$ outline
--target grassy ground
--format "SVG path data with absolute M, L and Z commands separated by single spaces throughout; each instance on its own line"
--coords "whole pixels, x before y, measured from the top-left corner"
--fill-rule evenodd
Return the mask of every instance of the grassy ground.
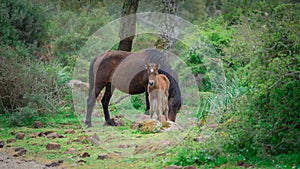
M 103 126 L 103 117 L 99 117 L 93 121 L 94 127 L 91 129 L 86 129 L 81 125 L 78 117 L 71 112 L 66 111 L 49 118 L 49 120 L 44 128 L 37 129 L 32 127 L 14 127 L 10 126 L 6 123 L 7 117 L 3 115 L 0 116 L 0 141 L 15 138 L 15 134 L 19 132 L 25 133 L 25 138 L 9 144 L 5 143 L 4 148 L 0 148 L 0 151 L 4 151 L 13 155 L 16 147 L 24 147 L 28 152 L 20 158 L 31 160 L 46 164 L 60 160 L 65 161 L 60 166 L 66 168 L 107 168 L 116 169 L 120 168 L 137 169 L 141 168 L 158 169 L 171 165 L 185 166 L 192 165 L 198 168 L 243 168 L 247 167 L 258 168 L 295 168 L 299 167 L 296 161 L 297 157 L 291 157 L 289 162 L 287 157 L 277 157 L 272 160 L 264 160 L 260 158 L 245 156 L 235 153 L 227 153 L 223 146 L 228 142 L 224 141 L 229 138 L 226 130 L 218 129 L 211 135 L 209 139 L 201 143 L 194 141 L 195 136 L 204 136 L 204 131 L 200 135 L 198 129 L 193 130 L 189 129 L 190 134 L 183 137 L 160 133 L 152 134 L 144 134 L 130 128 L 130 122 L 126 121 L 124 126 L 114 127 Z M 44 137 L 30 138 L 30 134 L 49 131 L 55 132 L 64 137 L 52 139 Z M 59 150 L 47 150 L 46 145 L 50 142 L 56 142 L 62 146 Z M 96 145 L 90 138 L 96 133 L 100 141 L 100 145 Z M 101 160 L 97 158 L 101 154 L 106 154 L 108 158 Z M 70 148 L 74 148 L 76 152 L 68 154 L 66 150 Z M 65 134 L 65 130 L 74 130 L 75 133 Z M 182 139 L 181 142 L 172 140 L 175 137 Z M 89 153 L 90 157 L 81 157 L 85 153 Z M 77 162 L 83 160 L 86 162 Z
M 49 163 L 60 160 L 65 160 L 61 167 L 72 168 L 70 167 L 83 168 L 125 168 L 161 168 L 163 164 L 159 159 L 161 157 L 135 158 L 120 156 L 113 152 L 108 151 L 100 145 L 93 145 L 89 137 L 89 133 L 84 130 L 78 121 L 76 116 L 67 113 L 65 114 L 59 114 L 60 118 L 56 116 L 53 123 L 43 128 L 38 129 L 31 127 L 10 127 L 6 125 L 4 116 L 1 117 L 0 134 L 0 140 L 5 140 L 15 138 L 15 133 L 21 132 L 25 134 L 25 138 L 21 140 L 16 139 L 16 142 L 7 144 L 5 141 L 5 147 L 0 150 L 13 154 L 16 147 L 23 147 L 28 151 L 22 158 L 30 160 L 34 160 L 40 163 Z M 60 138 L 51 139 L 44 137 L 30 138 L 29 135 L 35 133 L 47 131 L 52 131 L 64 137 Z M 50 142 L 56 142 L 62 146 L 59 150 L 47 150 L 45 146 Z M 107 154 L 108 158 L 104 160 L 97 160 L 99 154 Z M 66 153 L 68 148 L 75 148 L 75 153 L 70 154 Z M 75 130 L 75 134 L 64 134 L 67 129 Z M 90 157 L 81 157 L 84 152 L 90 154 Z M 78 163 L 79 159 L 85 160 L 85 163 Z M 124 130 L 121 126 L 118 131 Z M 66 116 L 69 118 L 62 118 Z M 139 133 L 134 135 L 140 135 Z

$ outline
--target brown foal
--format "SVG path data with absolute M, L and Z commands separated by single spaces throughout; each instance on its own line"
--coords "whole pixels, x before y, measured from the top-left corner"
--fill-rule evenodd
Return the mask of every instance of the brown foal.
M 146 64 L 146 68 L 148 73 L 148 82 L 147 91 L 149 95 L 150 110 L 149 111 L 150 113 L 150 117 L 153 118 L 153 114 L 156 108 L 157 118 L 160 122 L 167 120 L 166 121 L 170 120 L 168 118 L 168 113 L 169 109 L 168 104 L 168 91 L 170 86 L 170 82 L 168 78 L 164 75 L 158 73 L 158 70 L 160 66 L 161 65 L 152 63 L 150 64 Z M 165 115 L 163 120 L 161 117 L 163 111 L 164 116 Z

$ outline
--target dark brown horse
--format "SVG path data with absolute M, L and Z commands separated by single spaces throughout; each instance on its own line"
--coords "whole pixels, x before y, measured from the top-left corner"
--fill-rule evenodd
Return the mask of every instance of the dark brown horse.
M 148 85 L 147 90 L 149 97 L 150 108 L 149 113 L 150 111 L 150 117 L 153 118 L 153 114 L 155 110 L 157 114 L 157 118 L 160 122 L 164 121 L 168 121 L 168 92 L 170 84 L 170 82 L 167 77 L 163 74 L 159 74 L 158 72 L 160 65 L 161 64 L 155 64 L 151 63 L 145 65 L 148 75 Z M 163 118 L 162 114 L 164 114 Z
M 166 61 L 166 57 L 162 53 L 155 49 L 148 49 L 140 52 L 108 51 L 97 57 L 91 62 L 89 72 L 89 93 L 87 101 L 87 112 L 85 124 L 89 127 L 91 127 L 91 116 L 97 97 L 105 86 L 106 89 L 101 101 L 105 117 L 105 120 L 108 125 L 114 125 L 110 118 L 108 106 L 115 87 L 125 93 L 132 94 L 137 94 L 146 92 L 146 110 L 145 114 L 149 114 L 149 103 L 147 90 L 148 80 L 148 76 L 145 67 L 145 63 L 157 63 L 161 65 L 158 73 L 166 75 L 170 82 L 170 87 L 168 92 L 169 120 L 174 121 L 176 120 L 176 114 L 179 110 L 181 106 L 181 95 L 176 76 Z

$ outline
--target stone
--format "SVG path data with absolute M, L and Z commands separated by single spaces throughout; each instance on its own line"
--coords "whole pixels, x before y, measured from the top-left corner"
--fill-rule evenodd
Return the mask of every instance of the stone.
M 67 148 L 66 153 L 69 154 L 74 154 L 76 149 L 74 148 Z
M 58 162 L 51 162 L 51 163 L 44 165 L 47 167 L 56 167 L 60 165 Z
M 111 118 L 111 120 L 115 127 L 116 126 L 124 126 L 124 122 L 122 121 L 121 117 L 117 116 L 115 116 Z
M 5 144 L 4 140 L 1 140 L 0 143 L 0 148 L 3 148 Z
M 194 140 L 196 142 L 202 142 L 206 139 L 202 136 L 197 136 L 199 137 L 195 137 Z
M 45 137 L 50 134 L 55 132 L 51 131 L 43 131 L 45 132 L 41 132 L 37 135 L 40 137 Z
M 182 166 L 170 165 L 172 166 L 168 166 L 162 169 L 182 169 Z
M 246 164 L 244 160 L 239 160 L 241 161 L 237 162 L 237 166 L 243 167 L 246 168 L 252 167 L 252 165 L 250 164 Z
M 25 135 L 26 134 L 20 132 L 16 134 L 16 139 L 24 139 Z
M 197 167 L 193 166 L 187 166 L 183 167 L 183 169 L 197 169 Z
M 157 157 L 162 156 L 166 156 L 166 154 L 167 153 L 164 152 L 156 154 Z
M 63 163 L 65 161 L 61 160 L 59 160 L 55 162 L 52 162 L 48 164 L 44 165 L 47 167 L 56 167 Z
M 125 145 L 121 144 L 117 147 L 122 148 L 129 148 L 131 146 L 129 145 Z
M 46 134 L 46 138 L 50 138 L 48 139 L 52 138 L 52 139 L 56 138 L 60 138 L 64 137 L 60 135 L 55 132 L 51 133 L 50 132 L 47 136 Z
M 99 136 L 95 133 L 93 135 L 89 137 L 89 139 L 93 145 L 100 145 L 100 140 Z
M 244 165 L 244 160 L 239 160 L 241 161 L 237 162 L 237 165 L 240 166 Z
M 29 138 L 35 138 L 39 137 L 39 133 L 31 133 L 29 136 Z
M 136 120 L 132 123 L 131 128 L 132 130 L 136 130 L 138 128 L 139 124 L 140 123 L 147 120 L 150 120 L 150 116 L 148 115 L 141 114 L 143 115 L 139 115 L 137 118 L 137 120 Z
M 75 91 L 80 91 L 86 94 L 88 94 L 88 92 L 87 92 L 89 88 L 89 83 L 83 82 L 79 80 L 72 80 L 68 82 L 67 85 L 73 89 L 77 90 Z
M 25 149 L 26 148 L 21 147 L 17 147 L 16 149 L 15 147 L 15 152 Z
M 18 157 L 23 155 L 28 151 L 26 149 L 22 147 L 19 147 L 15 149 L 15 153 L 16 152 L 13 156 Z
M 80 156 L 83 158 L 90 157 L 90 154 L 86 152 L 85 152 Z
M 50 150 L 59 150 L 61 146 L 59 144 L 55 142 L 49 142 L 46 146 L 47 149 Z
M 75 134 L 75 131 L 70 129 L 68 129 L 63 133 L 66 134 Z
M 6 140 L 7 144 L 16 142 L 16 140 L 17 139 L 14 138 Z
M 99 154 L 97 159 L 99 160 L 103 160 L 108 158 L 108 155 L 106 154 Z
M 160 125 L 161 125 L 159 121 L 158 120 L 150 119 L 148 120 L 147 120 L 140 122 L 138 126 L 138 130 L 143 133 L 155 133 L 160 129 Z
M 77 159 L 76 163 L 86 163 L 86 161 L 82 159 L 78 160 Z
M 163 132 L 178 131 L 183 131 L 184 129 L 183 127 L 176 123 L 171 121 L 164 121 L 162 124 L 161 128 L 160 128 L 159 132 Z
M 35 121 L 33 126 L 35 127 L 33 128 L 43 128 L 44 126 L 44 124 L 43 123 L 39 121 Z

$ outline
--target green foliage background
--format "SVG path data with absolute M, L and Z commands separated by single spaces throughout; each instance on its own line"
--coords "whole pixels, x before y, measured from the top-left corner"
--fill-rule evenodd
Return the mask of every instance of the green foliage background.
M 255 1 L 223 0 L 221 4 L 221 14 L 213 18 L 208 18 L 205 12 L 207 1 L 182 1 L 182 7 L 181 16 L 197 25 L 202 35 L 207 37 L 223 61 L 227 82 L 225 87 L 228 96 L 221 121 L 223 125 L 218 128 L 209 143 L 200 144 L 190 140 L 174 149 L 173 156 L 165 159 L 167 164 L 188 165 L 207 165 L 211 167 L 243 160 L 256 165 L 275 165 L 274 161 L 282 168 L 286 167 L 299 166 L 300 136 L 299 132 L 300 124 L 300 30 L 300 4 L 296 1 L 279 0 L 273 1 L 253 0 Z M 120 9 L 121 1 L 113 1 L 111 4 L 105 1 L 50 1 L 22 0 L 12 1 L 0 0 L 0 56 L 0 113 L 2 117 L 7 119 L 7 124 L 11 126 L 31 126 L 33 121 L 40 120 L 47 124 L 47 119 L 62 111 L 73 111 L 71 93 L 67 85 L 72 73 L 79 50 L 94 32 L 117 16 L 115 11 Z M 204 112 L 208 112 L 211 105 L 209 74 L 206 69 L 199 51 L 192 49 L 188 49 L 181 57 L 192 70 L 194 75 L 203 74 L 203 80 L 199 88 L 200 92 L 206 92 L 207 97 L 202 97 L 203 109 L 198 113 L 199 120 L 205 120 Z M 131 98 L 135 108 L 140 109 L 143 103 L 139 95 Z M 146 8 L 145 1 L 141 1 L 141 8 Z M 150 8 L 156 10 L 155 5 Z

